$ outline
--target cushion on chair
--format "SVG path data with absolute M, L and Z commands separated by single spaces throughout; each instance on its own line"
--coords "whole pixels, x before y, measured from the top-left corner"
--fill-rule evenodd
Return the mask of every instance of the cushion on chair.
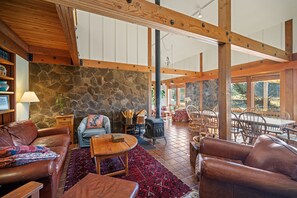
M 245 165 L 278 173 L 284 174 L 290 177 L 297 182 L 297 149 L 294 148 L 288 145 L 284 142 L 274 137 L 266 135 L 261 135 L 257 139 L 253 148 L 247 158 L 246 157 Z
M 97 135 L 106 134 L 106 130 L 103 128 L 97 128 L 95 129 L 87 129 L 82 133 L 82 137 L 85 138 L 89 138 L 95 135 Z
M 95 115 L 91 114 L 93 115 L 88 115 L 88 118 L 86 127 L 87 129 L 98 128 L 102 128 L 103 122 L 103 115 Z

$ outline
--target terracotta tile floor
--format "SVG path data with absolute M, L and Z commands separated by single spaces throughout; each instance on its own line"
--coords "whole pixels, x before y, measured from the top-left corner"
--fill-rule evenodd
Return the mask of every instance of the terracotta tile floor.
M 196 178 L 195 180 L 194 174 L 195 170 L 190 164 L 189 143 L 193 139 L 193 134 L 187 130 L 187 123 L 177 122 L 173 122 L 173 123 L 169 121 L 165 123 L 165 128 L 166 132 L 165 135 L 167 139 L 167 146 L 162 138 L 157 141 L 155 145 L 156 149 L 146 150 L 175 175 L 190 187 L 198 189 Z
M 188 123 L 176 122 L 167 121 L 165 124 L 165 134 L 167 141 L 167 145 L 163 139 L 158 139 L 155 145 L 156 149 L 148 150 L 146 151 L 149 153 L 169 170 L 186 184 L 190 187 L 197 189 L 198 185 L 194 175 L 195 170 L 190 164 L 189 145 L 189 141 L 191 141 L 193 137 L 192 133 L 188 131 L 187 127 Z M 66 159 L 64 169 L 61 178 L 58 191 L 57 197 L 59 197 L 63 194 L 67 169 L 69 162 L 71 152 L 68 152 L 68 155 Z M 77 147 L 77 145 L 71 145 L 70 150 Z

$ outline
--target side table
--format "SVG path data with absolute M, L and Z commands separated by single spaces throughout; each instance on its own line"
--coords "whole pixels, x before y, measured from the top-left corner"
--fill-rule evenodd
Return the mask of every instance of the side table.
M 200 147 L 199 149 L 199 147 L 194 141 L 190 141 L 190 145 L 189 143 L 190 149 L 190 162 L 191 166 L 195 167 L 196 159 L 197 156 L 199 152 Z
M 72 145 L 74 142 L 74 115 L 72 114 L 68 115 L 63 115 L 54 117 L 56 118 L 56 126 L 68 126 L 70 131 L 70 140 Z

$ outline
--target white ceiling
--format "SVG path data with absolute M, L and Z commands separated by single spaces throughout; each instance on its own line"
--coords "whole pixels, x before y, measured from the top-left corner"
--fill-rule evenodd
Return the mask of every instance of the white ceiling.
M 272 31 L 276 30 L 276 28 L 282 28 L 282 23 L 290 19 L 295 18 L 294 30 L 297 30 L 296 26 L 297 14 L 297 0 L 232 0 L 231 9 L 231 27 L 232 31 L 260 41 L 267 42 L 267 39 L 263 39 L 259 34 L 263 34 L 264 29 L 267 36 L 267 30 Z M 169 58 L 171 63 L 177 63 L 170 66 L 169 67 L 179 68 L 178 63 L 185 63 L 182 60 L 187 60 L 194 56 L 197 56 L 200 52 L 209 53 L 206 58 L 210 60 L 204 64 L 205 71 L 216 68 L 217 66 L 217 60 L 211 61 L 211 59 L 217 59 L 216 47 L 206 44 L 194 39 L 172 34 L 170 34 L 164 38 L 161 44 L 161 61 L 162 67 L 166 66 L 165 62 L 167 55 Z M 200 8 L 211 0 L 161 0 L 161 6 L 163 6 L 190 16 Z M 212 3 L 202 10 L 203 17 L 201 20 L 218 26 L 218 0 L 214 0 Z M 243 55 L 237 52 L 232 54 L 234 60 L 235 57 L 237 63 L 247 62 L 256 60 L 258 58 L 247 55 Z M 198 64 L 189 66 L 181 65 L 182 69 L 199 70 L 199 62 Z M 282 42 L 280 46 L 278 45 L 279 41 L 276 45 L 275 42 L 267 43 L 276 47 L 284 46 Z M 165 32 L 161 32 L 161 38 L 168 33 Z M 275 38 L 276 40 L 281 40 L 281 38 Z M 296 37 L 294 42 L 296 46 Z M 297 51 L 295 46 L 294 52 Z M 273 38 L 273 36 L 268 34 L 269 36 Z M 280 32 L 284 30 L 277 30 Z M 154 2 L 153 0 L 149 2 Z

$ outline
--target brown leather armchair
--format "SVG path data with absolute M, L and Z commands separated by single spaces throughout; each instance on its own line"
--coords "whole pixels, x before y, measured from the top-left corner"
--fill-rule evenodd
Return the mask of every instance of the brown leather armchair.
M 201 152 L 198 156 L 200 167 L 200 171 L 198 171 L 200 182 L 199 190 L 200 198 L 210 198 L 214 197 L 227 198 L 238 197 L 242 198 L 249 197 L 267 197 L 272 198 L 276 197 L 280 198 L 285 197 L 297 197 L 297 149 L 293 148 L 277 138 L 266 135 L 260 135 L 253 146 L 243 145 L 223 140 L 208 138 L 203 139 L 200 146 Z
M 49 160 L 39 161 L 16 167 L 4 168 L 0 168 L 0 196 L 18 187 L 26 182 L 34 180 L 43 183 L 44 187 L 41 191 L 41 197 L 56 197 L 56 193 L 58 188 L 59 182 L 70 141 L 69 129 L 65 127 L 56 127 L 38 130 L 31 120 L 11 123 L 9 125 L 0 127 L 0 146 L 36 145 L 45 146 L 60 155 L 54 160 Z

